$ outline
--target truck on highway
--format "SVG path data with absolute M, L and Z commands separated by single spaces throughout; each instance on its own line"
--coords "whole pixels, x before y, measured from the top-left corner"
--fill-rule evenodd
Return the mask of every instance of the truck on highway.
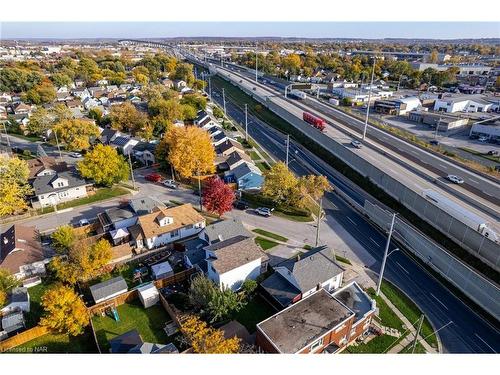
M 327 101 L 331 104 L 337 106 L 340 104 L 338 99 L 332 98 L 331 98 Z
M 321 118 L 316 116 L 308 112 L 303 112 L 303 120 L 308 123 L 315 127 L 317 129 L 321 131 L 324 131 L 326 123 L 324 122 L 326 121 Z
M 456 219 L 467 225 L 489 239 L 495 242 L 499 242 L 499 236 L 489 225 L 486 220 L 437 192 L 431 189 L 427 189 L 422 192 L 424 197 L 435 205 Z
M 303 100 L 307 98 L 307 94 L 302 91 L 294 89 L 293 88 L 290 92 L 290 95 L 298 99 Z

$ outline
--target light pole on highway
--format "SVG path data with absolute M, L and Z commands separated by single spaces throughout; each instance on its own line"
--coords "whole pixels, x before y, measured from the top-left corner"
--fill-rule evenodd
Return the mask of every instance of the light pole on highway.
M 286 165 L 288 168 L 289 160 L 289 149 L 290 139 L 289 134 L 287 134 L 286 145 Z
M 226 116 L 226 107 L 225 96 L 225 92 L 224 88 L 222 88 L 222 92 L 223 102 L 224 115 Z
M 256 47 L 255 56 L 255 81 L 258 82 L 258 56 L 257 49 Z
M 371 81 L 369 91 L 367 107 L 364 127 L 362 139 L 364 141 L 366 137 L 368 122 L 370 107 L 371 98 L 373 85 L 374 75 L 374 71 L 375 67 L 376 57 L 374 56 L 373 64 L 372 68 Z
M 210 101 L 212 101 L 211 86 L 211 79 L 209 75 L 208 80 L 209 97 Z
M 379 295 L 382 281 L 386 263 L 388 256 L 394 252 L 399 250 L 398 248 L 394 249 L 389 253 L 388 252 L 388 251 L 390 244 L 392 234 L 396 215 L 396 213 L 393 214 L 393 215 L 387 240 L 382 261 L 381 269 L 379 274 L 379 278 L 377 286 L 376 293 L 377 297 Z
M 248 107 L 246 103 L 245 106 L 245 140 L 248 141 Z

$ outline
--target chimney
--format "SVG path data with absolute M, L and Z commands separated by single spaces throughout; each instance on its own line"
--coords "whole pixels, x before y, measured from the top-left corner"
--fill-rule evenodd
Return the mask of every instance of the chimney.
M 300 259 L 300 254 L 298 254 L 296 258 L 296 261 L 300 261 L 301 257 Z

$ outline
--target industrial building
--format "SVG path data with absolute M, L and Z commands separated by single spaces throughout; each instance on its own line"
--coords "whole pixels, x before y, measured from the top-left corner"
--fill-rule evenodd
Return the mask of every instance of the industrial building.
M 461 96 L 459 97 L 444 97 L 437 99 L 434 104 L 434 111 L 439 111 L 451 113 L 458 112 L 486 112 L 490 110 L 493 104 L 476 96 Z
M 469 135 L 472 137 L 486 137 L 489 141 L 500 142 L 500 123 L 496 122 L 495 124 L 473 124 Z
M 468 124 L 469 120 L 466 118 L 462 118 L 457 116 L 447 115 L 440 113 L 427 112 L 427 111 L 414 110 L 414 111 L 409 112 L 408 117 L 409 120 L 414 122 L 426 124 L 433 128 L 438 127 L 437 132 L 444 132 L 449 135 L 463 130 Z

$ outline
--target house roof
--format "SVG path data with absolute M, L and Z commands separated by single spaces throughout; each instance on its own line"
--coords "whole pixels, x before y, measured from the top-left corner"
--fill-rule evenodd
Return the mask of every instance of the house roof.
M 267 259 L 267 255 L 262 250 L 255 242 L 252 237 L 248 237 L 241 235 L 239 235 L 209 246 L 205 247 L 205 250 L 215 253 L 215 259 L 209 258 L 208 260 L 215 270 L 220 274 L 222 274 L 237 268 L 250 262 L 260 259 Z
M 132 148 L 135 151 L 143 151 L 147 150 L 154 154 L 155 151 L 157 146 L 157 143 L 145 142 L 140 142 Z
M 192 206 L 191 204 L 185 204 L 170 208 L 161 208 L 156 212 L 138 217 L 138 226 L 139 224 L 146 239 L 158 236 L 186 226 L 196 224 L 205 220 Z M 159 221 L 162 217 L 169 217 L 173 218 L 173 223 L 162 226 L 159 225 Z
M 330 295 L 325 289 L 320 290 L 294 304 L 263 321 L 257 324 L 257 328 L 270 340 L 281 353 L 287 353 L 291 354 L 296 353 L 311 344 L 316 340 L 331 331 L 344 321 L 354 315 L 352 311 L 335 298 Z
M 281 306 L 285 307 L 291 304 L 296 297 L 301 294 L 301 291 L 295 286 L 291 283 L 279 273 L 275 272 L 266 279 L 260 284 Z
M 109 220 L 109 223 L 114 223 L 134 217 L 136 215 L 133 209 L 128 204 L 127 206 L 119 207 L 115 207 L 105 210 L 105 214 Z
M 111 347 L 111 353 L 128 353 L 132 349 L 138 345 L 142 345 L 143 341 L 139 333 L 136 329 L 133 329 L 108 341 Z
M 252 163 L 252 159 L 248 155 L 241 152 L 235 151 L 234 151 L 227 157 L 226 162 L 230 168 L 235 164 L 240 161 L 243 160 L 249 163 Z
M 20 311 L 6 315 L 2 317 L 2 329 L 8 332 L 12 332 L 22 328 L 25 326 L 25 323 L 23 311 Z
M 142 215 L 151 213 L 159 206 L 160 206 L 159 202 L 153 200 L 152 198 L 148 197 L 143 197 L 141 198 L 131 199 L 129 203 L 130 206 L 134 212 L 138 215 Z
M 28 289 L 25 287 L 16 287 L 11 290 L 10 300 L 11 304 L 13 302 L 29 302 L 29 298 Z
M 244 149 L 243 146 L 238 142 L 234 140 L 230 139 L 227 139 L 226 141 L 222 143 L 217 146 L 217 153 L 220 154 L 225 152 L 229 150 L 234 147 L 240 149 L 243 153 Z
M 222 131 L 219 133 L 214 134 L 216 135 L 212 135 L 212 140 L 213 142 L 217 142 L 226 138 L 227 138 L 226 134 Z
M 334 259 L 334 253 L 328 246 L 324 245 L 313 249 L 300 256 L 300 259 L 291 259 L 279 265 L 281 267 L 285 267 L 292 275 L 297 284 L 296 286 L 304 293 L 314 288 L 318 285 L 344 272 L 345 271 Z
M 349 284 L 334 292 L 332 295 L 355 313 L 355 321 L 362 319 L 368 312 L 375 310 L 375 301 L 354 281 Z
M 30 172 L 29 175 L 29 179 L 34 178 L 38 174 L 43 171 L 47 169 L 53 170 L 57 172 L 62 172 L 68 170 L 67 162 L 62 162 L 55 159 L 54 157 L 47 156 L 45 157 L 41 157 L 34 159 L 27 160 L 28 167 Z
M 114 294 L 123 291 L 127 291 L 128 287 L 125 281 L 122 276 L 120 276 L 113 278 L 100 283 L 94 285 L 89 288 L 94 299 L 94 301 L 98 301 L 106 298 Z
M 178 354 L 179 352 L 177 348 L 173 343 L 169 343 L 165 345 L 162 344 L 150 343 L 145 342 L 141 344 L 136 346 L 128 351 L 128 353 L 133 354 Z
M 124 136 L 117 136 L 111 143 L 114 145 L 119 146 L 123 146 L 127 144 L 131 139 L 130 137 Z
M 241 221 L 235 218 L 231 218 L 233 219 L 221 220 L 206 226 L 204 230 L 205 236 L 208 240 L 210 244 L 222 241 L 241 235 L 247 237 L 253 237 L 253 234 L 246 229 L 243 225 Z
M 250 163 L 244 162 L 235 168 L 230 171 L 230 174 L 233 174 L 236 180 L 238 180 L 244 177 L 250 173 L 254 173 L 258 175 L 262 175 L 261 171 L 255 165 Z
M 172 267 L 168 261 L 164 261 L 164 262 L 159 263 L 152 266 L 151 267 L 152 274 L 156 276 L 156 277 L 173 272 L 173 268 Z
M 20 267 L 27 264 L 31 264 L 38 261 L 42 261 L 45 257 L 36 229 L 34 226 L 23 226 L 16 223 L 0 235 L 0 267 L 8 270 L 12 273 L 16 273 L 20 272 Z
M 70 188 L 88 185 L 91 184 L 81 177 L 75 169 L 70 170 L 56 173 L 55 175 L 48 175 L 36 177 L 32 184 L 34 190 L 34 194 L 39 195 L 51 192 L 56 192 L 66 190 Z M 55 188 L 50 184 L 58 178 L 63 178 L 68 180 L 68 186 Z

